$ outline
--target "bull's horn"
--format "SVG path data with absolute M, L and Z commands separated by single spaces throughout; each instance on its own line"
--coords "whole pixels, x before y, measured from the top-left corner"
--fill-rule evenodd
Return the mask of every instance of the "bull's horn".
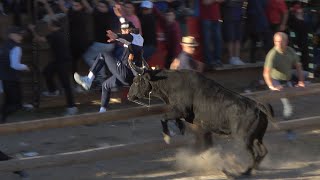
M 140 74 L 144 74 L 144 68 L 143 67 L 139 67 L 137 66 L 133 63 L 132 62 L 132 61 L 127 62 L 129 63 L 129 66 L 139 74 L 142 75 Z
M 150 70 L 150 68 L 148 64 L 145 60 L 146 59 L 142 58 L 142 67 L 147 70 Z

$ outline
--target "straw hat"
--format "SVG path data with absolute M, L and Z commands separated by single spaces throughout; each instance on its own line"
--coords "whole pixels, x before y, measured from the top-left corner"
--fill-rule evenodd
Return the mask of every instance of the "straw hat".
M 183 39 L 182 40 L 181 45 L 194 46 L 192 47 L 197 46 L 199 45 L 195 38 L 192 36 L 185 36 L 181 38 Z

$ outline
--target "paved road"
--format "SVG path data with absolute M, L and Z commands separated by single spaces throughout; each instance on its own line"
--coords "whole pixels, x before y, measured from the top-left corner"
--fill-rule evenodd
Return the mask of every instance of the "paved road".
M 187 149 L 166 151 L 151 154 L 146 152 L 136 156 L 97 162 L 88 164 L 51 168 L 38 169 L 29 171 L 32 179 L 39 180 L 55 180 L 59 179 L 74 180 L 109 179 L 148 179 L 152 180 L 161 179 L 225 179 L 225 176 L 218 171 L 222 166 L 234 165 L 233 161 L 240 161 L 229 153 L 221 155 L 221 151 L 226 152 L 235 147 L 223 140 L 218 140 L 222 145 L 217 148 L 212 152 L 198 156 L 194 156 L 188 153 Z M 1 150 L 5 151 L 12 155 L 22 155 L 27 152 L 36 152 L 42 155 L 52 154 L 113 145 L 144 141 L 161 138 L 160 127 L 159 121 L 153 120 L 148 121 L 141 119 L 132 119 L 130 120 L 112 123 L 105 123 L 93 126 L 82 126 L 71 128 L 58 129 L 4 136 L 0 136 Z M 283 132 L 272 134 L 267 134 L 265 143 L 269 150 L 269 154 L 263 162 L 260 170 L 256 172 L 252 179 L 320 179 L 320 129 L 306 132 L 301 131 L 297 132 L 295 140 L 288 140 L 287 134 Z M 295 118 L 318 115 L 319 96 L 311 96 L 297 99 L 293 101 L 296 111 Z M 10 173 L 0 173 L 1 180 L 11 180 L 19 179 L 17 176 Z M 281 114 L 281 105 L 277 102 L 272 103 L 278 116 Z M 149 117 L 146 119 L 159 119 L 156 117 Z M 241 166 L 236 166 L 232 168 L 241 168 Z M 238 152 L 230 150 L 231 152 Z M 229 164 L 222 163 L 229 162 Z

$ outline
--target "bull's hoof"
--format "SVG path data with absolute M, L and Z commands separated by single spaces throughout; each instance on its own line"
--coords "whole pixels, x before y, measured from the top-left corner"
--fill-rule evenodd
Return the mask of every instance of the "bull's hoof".
M 226 175 L 227 179 L 233 180 L 238 176 L 234 174 L 227 171 L 223 169 L 222 172 Z
M 241 173 L 241 176 L 247 176 L 245 177 L 251 176 L 252 172 L 252 168 L 248 168 L 245 172 Z
M 181 135 L 184 135 L 186 130 L 186 125 L 185 127 L 184 123 L 180 129 L 180 131 Z
M 166 144 L 170 144 L 171 137 L 167 134 L 163 133 L 163 138 Z
M 181 135 L 184 135 L 186 130 L 186 126 L 184 122 L 180 120 L 181 121 L 176 122 L 176 125 L 179 129 Z
M 241 175 L 237 174 L 231 173 L 225 170 L 222 170 L 222 171 L 226 176 L 227 178 L 232 180 L 241 179 L 248 179 L 251 175 L 252 170 L 250 167 L 248 170 L 240 174 Z
M 29 179 L 29 174 L 25 171 L 15 171 L 14 174 L 16 174 L 20 176 L 21 178 L 27 180 L 25 179 Z

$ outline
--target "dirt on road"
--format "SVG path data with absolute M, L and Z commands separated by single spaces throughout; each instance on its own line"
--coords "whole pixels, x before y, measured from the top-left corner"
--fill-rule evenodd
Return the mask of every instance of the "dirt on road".
M 228 161 L 223 154 L 228 146 L 228 141 L 221 139 L 214 143 L 217 145 L 213 152 L 207 152 L 199 156 L 195 156 L 186 148 L 149 153 L 142 152 L 134 156 L 105 160 L 84 164 L 47 168 L 43 168 L 28 170 L 31 179 L 36 180 L 84 180 L 107 179 L 147 179 L 151 180 L 172 179 L 227 179 L 218 169 Z M 18 157 L 24 157 L 29 154 L 35 153 L 39 155 L 47 155 L 93 148 L 148 141 L 162 138 L 159 117 L 146 117 L 146 118 L 126 120 L 112 123 L 104 123 L 91 126 L 82 126 L 10 135 L 0 137 L 0 149 L 9 154 Z M 270 133 L 265 135 L 265 143 L 269 151 L 269 153 L 263 161 L 259 170 L 255 171 L 252 177 L 245 179 L 280 179 L 295 179 L 299 180 L 306 179 L 320 179 L 320 129 L 315 128 L 314 130 L 300 131 L 296 131 L 293 137 L 284 132 Z M 318 95 L 293 99 L 295 114 L 292 118 L 298 118 L 319 115 L 319 99 Z M 19 180 L 18 176 L 14 174 L 0 172 L 0 180 Z M 272 103 L 279 120 L 281 112 L 281 104 L 277 102 Z M 20 121 L 23 119 L 15 119 L 15 121 Z

